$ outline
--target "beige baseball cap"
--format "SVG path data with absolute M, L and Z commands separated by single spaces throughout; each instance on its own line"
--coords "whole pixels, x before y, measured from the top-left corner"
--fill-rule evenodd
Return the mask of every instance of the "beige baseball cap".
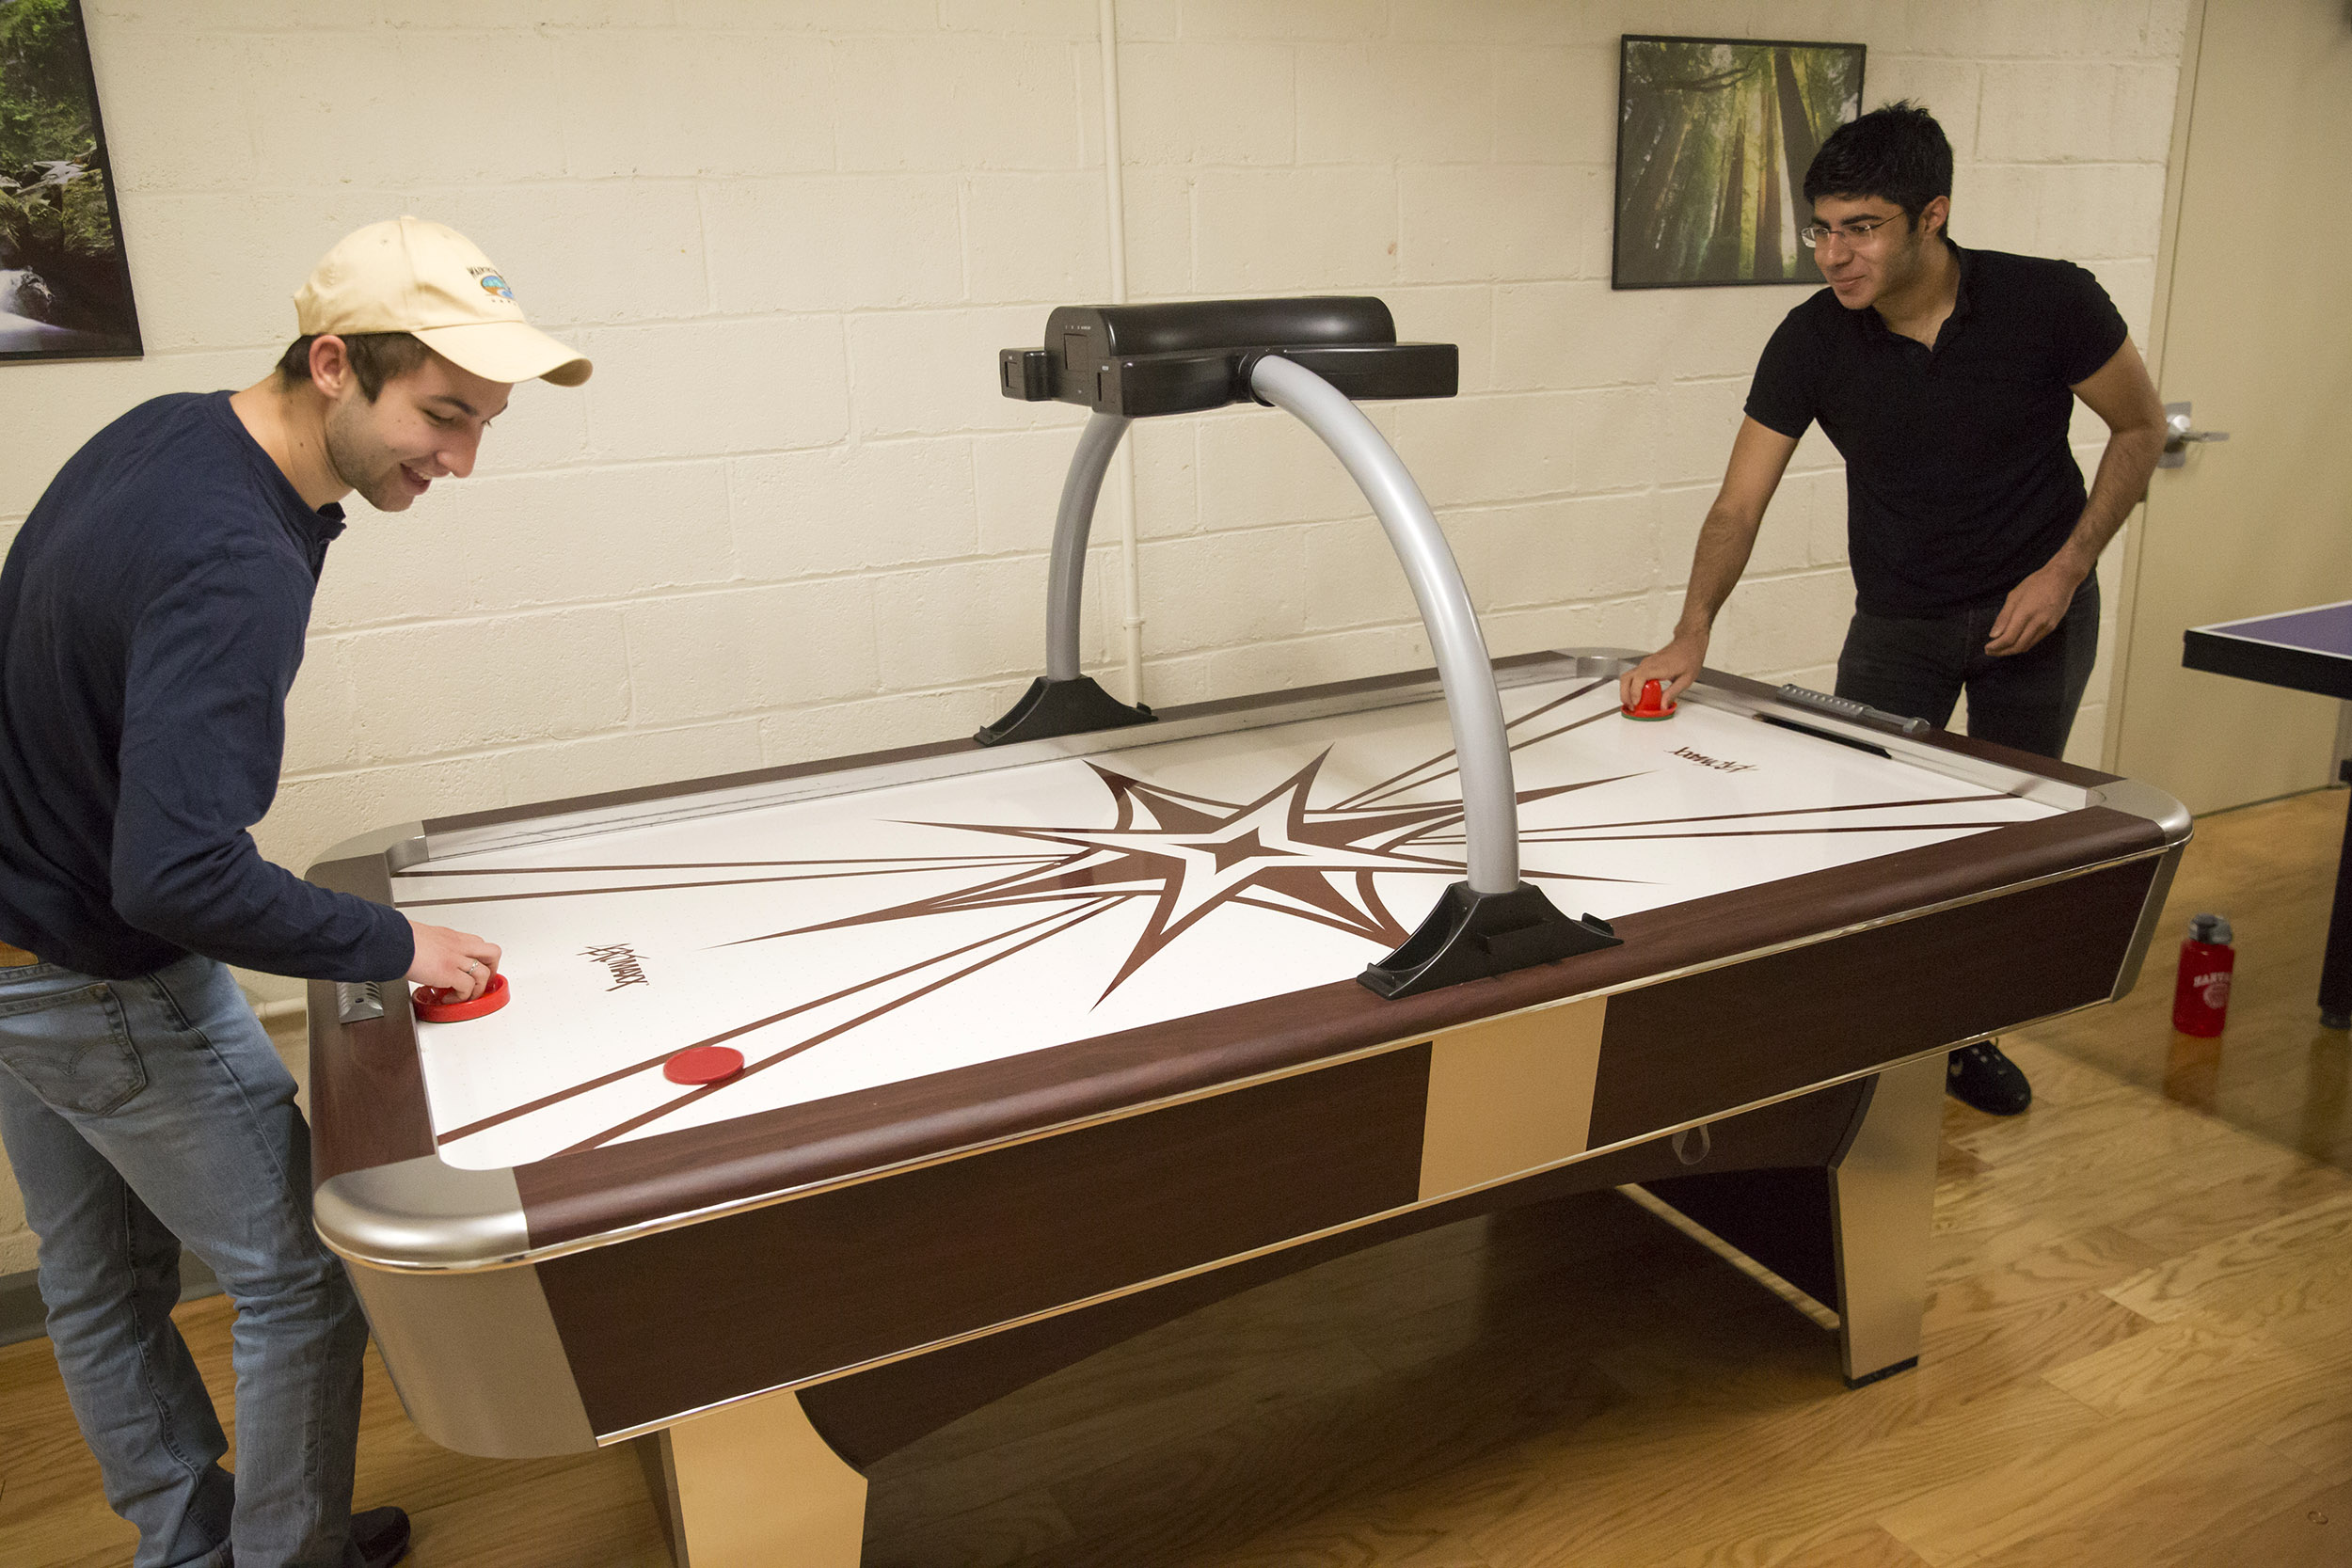
M 444 225 L 406 215 L 360 228 L 330 248 L 294 299 L 301 335 L 407 332 L 469 372 L 510 385 L 536 378 L 565 387 L 580 385 L 593 373 L 591 361 L 529 325 L 505 278 L 471 242 Z

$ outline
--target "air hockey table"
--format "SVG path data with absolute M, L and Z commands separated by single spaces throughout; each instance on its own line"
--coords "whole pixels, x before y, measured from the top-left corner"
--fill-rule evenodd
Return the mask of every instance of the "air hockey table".
M 2344 705 L 2338 745 L 2352 729 L 2352 600 L 2193 628 L 2184 632 L 2185 667 L 2339 699 Z M 2352 807 L 2348 807 L 2344 845 L 2341 850 L 2318 999 L 2323 1027 L 2341 1030 L 2352 1027 Z M 2338 779 L 2352 784 L 2352 757 L 2338 764 Z
M 1662 721 L 1629 719 L 1616 691 L 1630 651 L 1583 648 L 1489 660 L 1424 501 L 1342 394 L 1443 395 L 1451 358 L 1376 353 L 1393 335 L 1374 300 L 1314 320 L 1216 318 L 1222 304 L 1095 311 L 1003 366 L 1008 395 L 1061 396 L 1092 406 L 1057 526 L 1047 677 L 980 736 L 393 828 L 331 851 L 313 879 L 500 941 L 511 1001 L 469 1022 L 419 1022 L 405 987 L 314 984 L 310 1006 L 317 1225 L 349 1266 L 396 1388 L 424 1433 L 460 1452 L 530 1456 L 643 1439 L 681 1563 L 857 1562 L 867 1465 L 917 1437 L 1108 1345 L 1249 1286 L 1420 1228 L 1633 1182 L 1835 1311 L 1844 1374 L 1862 1384 L 1917 1358 L 1947 1049 L 2110 999 L 2132 986 L 2189 825 L 2177 802 L 2144 785 L 1708 672 Z M 1401 552 L 1438 657 L 1438 669 L 1125 715 L 1073 670 L 1076 580 L 1095 490 L 1126 419 L 1250 391 L 1312 424 L 1358 478 Z M 689 1086 L 664 1073 L 681 1051 L 739 1052 L 733 1077 Z

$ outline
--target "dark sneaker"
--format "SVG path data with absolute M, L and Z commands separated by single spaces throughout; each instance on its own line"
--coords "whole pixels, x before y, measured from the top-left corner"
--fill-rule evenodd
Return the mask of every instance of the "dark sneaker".
M 348 1528 L 349 1553 L 345 1562 L 358 1564 L 359 1568 L 390 1568 L 405 1558 L 410 1545 L 411 1528 L 407 1514 L 398 1507 L 385 1507 L 352 1515 Z M 203 1568 L 234 1568 L 231 1545 L 225 1543 Z
M 360 1568 L 390 1568 L 407 1554 L 412 1530 L 408 1516 L 398 1507 L 383 1507 L 354 1514 L 350 1522 L 350 1542 Z
M 1994 1040 L 1985 1039 L 1951 1052 L 1947 1061 L 1947 1091 L 1968 1105 L 1994 1116 L 2012 1116 L 2024 1112 L 2031 1102 L 2031 1087 L 2024 1072 L 2001 1052 Z

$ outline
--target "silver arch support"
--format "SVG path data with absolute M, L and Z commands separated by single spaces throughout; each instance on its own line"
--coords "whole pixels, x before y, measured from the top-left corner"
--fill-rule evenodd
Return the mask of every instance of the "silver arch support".
M 1046 679 L 1058 682 L 1077 679 L 1082 673 L 1080 659 L 1080 620 L 1085 558 L 1090 527 L 1102 485 L 1119 442 L 1131 420 L 1126 417 L 1094 412 L 1085 424 L 1061 493 L 1050 562 L 1047 624 Z
M 1492 664 L 1457 565 L 1420 488 L 1391 446 L 1353 402 L 1322 376 L 1276 354 L 1258 358 L 1250 372 L 1250 386 L 1261 397 L 1298 418 L 1329 447 L 1370 501 L 1403 565 L 1432 644 L 1448 710 L 1463 789 L 1469 890 L 1481 895 L 1508 894 L 1520 886 L 1514 772 Z

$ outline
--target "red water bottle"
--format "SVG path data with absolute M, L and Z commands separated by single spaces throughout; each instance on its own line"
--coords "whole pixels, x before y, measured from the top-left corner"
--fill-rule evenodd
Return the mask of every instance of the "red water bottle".
M 2232 929 L 2226 916 L 2201 912 L 2192 917 L 2189 936 L 2182 944 L 2172 1019 L 2174 1029 L 2195 1037 L 2216 1037 L 2223 1032 L 2234 961 Z

